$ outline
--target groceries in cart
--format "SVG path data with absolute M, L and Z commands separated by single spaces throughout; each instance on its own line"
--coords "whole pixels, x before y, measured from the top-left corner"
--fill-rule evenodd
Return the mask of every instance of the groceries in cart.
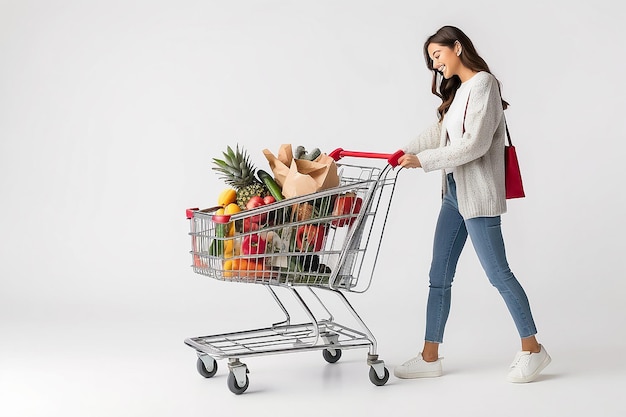
M 336 229 L 352 226 L 363 207 L 363 197 L 359 196 L 367 191 L 369 183 L 340 188 L 336 162 L 318 149 L 307 152 L 303 146 L 298 146 L 290 161 L 284 158 L 286 146 L 281 147 L 282 162 L 275 158 L 271 164 L 273 171 L 280 172 L 288 163 L 291 167 L 278 180 L 266 171 L 256 168 L 246 151 L 238 146 L 233 150 L 229 145 L 221 158 L 213 158 L 213 168 L 228 186 L 217 195 L 218 206 L 201 211 L 208 216 L 197 216 L 193 234 L 194 268 L 218 279 L 253 280 L 263 283 L 271 281 L 327 285 L 332 272 L 340 260 L 340 251 L 331 249 L 346 237 Z M 290 198 L 286 199 L 283 193 L 285 185 L 290 186 Z M 350 280 L 349 275 L 340 278 L 345 286 Z
M 281 194 L 287 198 L 310 194 L 339 185 L 340 181 L 335 160 L 327 154 L 321 152 L 318 147 L 308 152 L 305 147 L 300 144 L 293 152 L 291 144 L 282 144 L 276 156 L 266 148 L 263 152 L 273 173 L 277 184 L 281 187 Z

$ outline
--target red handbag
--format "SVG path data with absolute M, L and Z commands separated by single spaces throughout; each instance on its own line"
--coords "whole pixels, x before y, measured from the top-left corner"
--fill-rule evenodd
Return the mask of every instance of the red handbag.
M 520 169 L 515 147 L 513 146 L 507 124 L 505 120 L 505 126 L 508 143 L 505 146 L 505 179 L 506 199 L 523 198 L 525 195 Z
M 513 146 L 507 124 L 505 118 L 505 127 L 508 144 L 505 144 L 505 185 L 506 199 L 523 198 L 525 195 L 520 169 L 515 147 Z M 462 130 L 465 134 L 465 126 L 464 124 L 467 111 L 467 107 L 469 103 L 469 98 L 468 96 L 463 121 Z

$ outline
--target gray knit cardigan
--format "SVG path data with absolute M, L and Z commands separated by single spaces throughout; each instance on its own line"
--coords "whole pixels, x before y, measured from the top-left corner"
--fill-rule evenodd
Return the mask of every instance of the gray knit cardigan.
M 447 135 L 440 122 L 434 124 L 403 148 L 404 153 L 416 154 L 425 172 L 442 169 L 444 193 L 447 187 L 445 179 L 445 168 L 453 168 L 460 214 L 466 219 L 477 217 L 493 217 L 506 212 L 504 153 L 505 137 L 505 124 L 499 86 L 495 77 L 486 72 L 479 72 L 475 76 L 468 100 L 465 121 L 465 131 L 461 140 L 456 140 L 446 147 Z

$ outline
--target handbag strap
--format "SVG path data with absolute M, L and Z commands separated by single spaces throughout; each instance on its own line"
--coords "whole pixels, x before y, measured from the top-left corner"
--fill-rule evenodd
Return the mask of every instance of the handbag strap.
M 512 143 L 511 138 L 508 127 L 508 123 L 506 122 L 506 118 L 503 113 L 503 118 L 504 118 L 506 134 L 507 136 L 508 146 L 513 146 Z

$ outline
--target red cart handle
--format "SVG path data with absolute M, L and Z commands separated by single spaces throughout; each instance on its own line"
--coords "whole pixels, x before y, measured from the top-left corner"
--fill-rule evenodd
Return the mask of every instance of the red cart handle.
M 392 154 L 378 153 L 367 152 L 351 151 L 347 151 L 341 148 L 338 148 L 328 154 L 332 158 L 336 161 L 342 158 L 347 156 L 354 157 L 366 158 L 387 159 L 388 163 L 393 167 L 396 167 L 398 164 L 398 160 L 404 153 L 401 149 Z
M 221 206 L 215 206 L 213 207 L 212 207 L 200 210 L 199 208 L 190 208 L 186 209 L 186 215 L 187 219 L 191 219 L 194 217 L 194 213 L 198 211 L 202 213 L 211 213 L 221 208 L 224 208 Z M 224 215 L 213 215 L 213 217 L 224 217 Z M 220 223 L 223 221 L 217 221 L 216 222 Z M 226 222 L 228 221 L 227 219 Z

